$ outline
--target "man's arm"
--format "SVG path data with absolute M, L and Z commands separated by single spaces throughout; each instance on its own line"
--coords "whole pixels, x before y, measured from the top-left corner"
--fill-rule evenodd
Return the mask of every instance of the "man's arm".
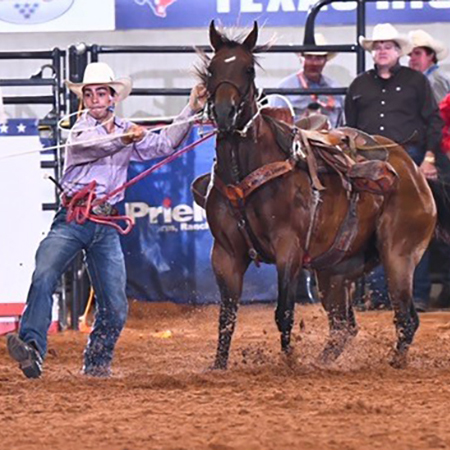
M 188 121 L 205 106 L 206 98 L 206 89 L 201 85 L 197 85 L 192 89 L 188 104 L 176 118 L 172 124 L 163 130 L 159 134 L 150 132 L 146 133 L 144 138 L 134 143 L 134 148 L 130 159 L 136 161 L 141 161 L 155 158 L 171 154 L 181 143 L 186 137 L 192 126 L 192 121 Z
M 426 178 L 433 179 L 437 178 L 436 160 L 435 156 L 440 152 L 440 147 L 443 127 L 444 123 L 439 113 L 439 109 L 430 84 L 427 78 L 424 75 L 419 90 L 419 97 L 421 100 L 421 109 L 420 113 L 425 125 L 425 130 L 426 134 L 425 139 L 425 149 L 426 151 L 424 160 L 420 166 L 420 169 Z
M 356 103 L 353 98 L 355 94 L 354 93 L 354 82 L 352 82 L 349 87 L 347 93 L 345 97 L 344 105 L 345 121 L 346 126 L 352 127 L 356 128 L 357 124 L 357 112 Z
M 450 91 L 450 79 L 439 73 L 435 77 L 429 78 L 433 94 L 437 103 L 439 104 Z
M 142 161 L 160 157 L 171 154 L 174 151 L 187 135 L 191 128 L 192 124 L 191 122 L 185 122 L 195 114 L 188 104 L 175 119 L 173 123 L 159 133 L 148 131 L 145 134 L 142 140 L 134 143 L 134 147 L 131 156 L 131 161 Z
M 420 109 L 420 113 L 425 125 L 425 129 L 426 133 L 425 138 L 425 148 L 427 152 L 436 153 L 440 151 L 440 146 L 442 131 L 444 123 L 439 113 L 439 109 L 429 82 L 424 75 L 419 86 Z

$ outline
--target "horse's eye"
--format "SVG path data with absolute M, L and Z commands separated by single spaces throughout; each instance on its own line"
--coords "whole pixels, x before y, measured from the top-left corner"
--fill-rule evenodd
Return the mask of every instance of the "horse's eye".
M 256 74 L 255 73 L 255 71 L 254 67 L 249 67 L 246 69 L 246 73 L 252 75 Z

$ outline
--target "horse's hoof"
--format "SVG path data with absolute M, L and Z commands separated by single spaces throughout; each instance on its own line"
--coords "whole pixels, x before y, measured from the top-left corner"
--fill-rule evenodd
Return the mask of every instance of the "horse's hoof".
M 322 352 L 319 357 L 318 360 L 320 366 L 328 366 L 332 364 L 337 358 L 340 354 L 340 351 L 338 354 L 335 349 L 329 348 L 325 348 Z
M 395 352 L 391 359 L 389 363 L 393 368 L 398 369 L 403 369 L 407 367 L 407 357 L 406 353 Z
M 208 367 L 208 370 L 211 371 L 223 371 L 227 370 L 227 362 L 219 361 L 215 361 L 215 363 L 211 366 Z
M 335 343 L 336 342 L 330 343 L 331 342 L 327 343 L 320 356 L 319 359 L 320 364 L 324 365 L 326 366 L 331 364 L 336 361 L 336 360 L 342 353 L 344 349 L 344 345 Z
M 293 369 L 297 368 L 299 361 L 299 357 L 297 352 L 296 352 L 294 347 L 289 346 L 289 348 L 287 349 L 281 349 L 283 350 L 281 354 L 282 358 L 282 360 L 286 366 L 292 369 Z

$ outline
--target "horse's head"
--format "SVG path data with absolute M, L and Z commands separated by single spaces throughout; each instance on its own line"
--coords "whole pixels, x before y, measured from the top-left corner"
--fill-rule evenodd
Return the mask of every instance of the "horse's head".
M 254 99 L 255 93 L 254 79 L 255 75 L 255 60 L 253 54 L 258 34 L 258 27 L 255 21 L 253 29 L 242 41 L 230 39 L 218 32 L 212 20 L 209 31 L 211 44 L 216 52 L 205 69 L 203 76 L 209 95 L 209 105 L 212 116 L 217 125 L 219 131 L 229 133 L 234 131 L 244 124 L 248 118 L 244 117 L 244 111 Z

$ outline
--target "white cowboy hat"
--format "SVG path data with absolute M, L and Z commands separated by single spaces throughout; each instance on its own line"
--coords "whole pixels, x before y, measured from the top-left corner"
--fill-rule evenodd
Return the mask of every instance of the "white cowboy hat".
M 393 41 L 399 45 L 401 53 L 400 57 L 407 54 L 412 50 L 412 44 L 406 36 L 400 35 L 396 28 L 389 23 L 385 23 L 383 24 L 379 24 L 374 27 L 371 40 L 362 36 L 359 37 L 359 43 L 364 49 L 368 51 L 372 51 L 374 42 L 381 41 Z
M 328 61 L 334 58 L 337 54 L 335 53 L 323 51 L 309 51 L 305 52 L 302 52 L 302 55 L 310 55 L 327 56 Z M 328 45 L 328 43 L 325 38 L 321 33 L 315 33 L 314 36 L 315 44 L 318 45 Z
M 437 60 L 441 61 L 448 56 L 448 49 L 442 42 L 435 39 L 424 30 L 418 29 L 419 30 L 410 31 L 408 36 L 413 46 L 413 48 L 418 47 L 427 47 L 434 51 L 436 55 Z
M 115 79 L 114 73 L 107 63 L 99 62 L 87 64 L 84 74 L 82 83 L 76 83 L 66 80 L 65 82 L 68 88 L 80 98 L 83 96 L 83 88 L 88 85 L 107 85 L 114 89 L 116 93 L 115 101 L 123 101 L 130 93 L 132 88 L 132 82 L 130 78 L 126 77 Z

